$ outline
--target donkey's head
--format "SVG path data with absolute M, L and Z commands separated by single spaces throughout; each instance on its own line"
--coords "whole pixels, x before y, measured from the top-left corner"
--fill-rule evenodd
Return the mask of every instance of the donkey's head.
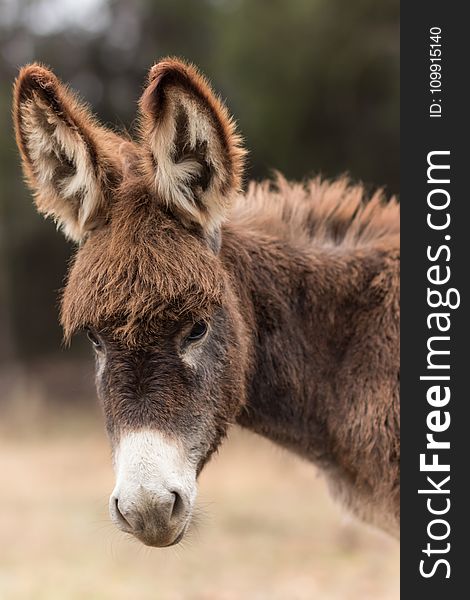
M 61 318 L 67 340 L 77 329 L 86 328 L 96 356 L 96 382 L 114 455 L 116 484 L 110 500 L 110 514 L 117 526 L 150 545 L 168 546 L 182 539 L 191 518 L 196 492 L 196 478 L 244 403 L 247 345 L 236 297 L 219 257 L 221 221 L 240 185 L 244 152 L 229 115 L 203 78 L 193 67 L 169 58 L 154 66 L 140 101 L 140 137 L 136 143 L 100 126 L 73 94 L 47 69 L 35 64 L 22 69 L 15 85 L 14 120 L 26 178 L 34 193 L 39 211 L 54 218 L 67 237 L 79 243 L 63 294 Z

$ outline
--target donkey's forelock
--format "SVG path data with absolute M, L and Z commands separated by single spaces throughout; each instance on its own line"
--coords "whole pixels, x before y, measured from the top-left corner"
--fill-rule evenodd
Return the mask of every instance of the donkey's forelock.
M 67 340 L 77 329 L 87 326 L 100 327 L 111 324 L 115 334 L 130 344 L 142 341 L 143 325 L 150 327 L 154 318 L 164 314 L 166 318 L 179 318 L 183 315 L 198 318 L 208 317 L 213 307 L 220 304 L 224 283 L 224 276 L 219 261 L 201 231 L 186 229 L 170 214 L 157 205 L 154 198 L 138 185 L 132 191 L 131 186 L 115 197 L 107 227 L 94 231 L 77 251 L 62 297 L 61 320 Z

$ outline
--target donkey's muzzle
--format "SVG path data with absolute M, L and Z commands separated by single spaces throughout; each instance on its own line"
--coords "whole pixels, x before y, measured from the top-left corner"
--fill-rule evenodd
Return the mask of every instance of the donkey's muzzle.
M 190 521 L 196 494 L 196 472 L 193 462 L 189 459 L 182 442 L 148 429 L 143 429 L 121 436 L 115 452 L 116 485 L 111 496 L 109 506 L 111 518 L 118 528 L 133 535 L 147 545 L 161 547 L 173 545 L 182 538 Z
M 136 537 L 146 545 L 160 547 L 170 546 L 180 541 L 184 534 L 190 518 L 190 503 L 179 490 L 153 490 L 140 485 L 134 494 L 114 492 L 110 499 L 110 515 L 113 521 L 119 529 Z

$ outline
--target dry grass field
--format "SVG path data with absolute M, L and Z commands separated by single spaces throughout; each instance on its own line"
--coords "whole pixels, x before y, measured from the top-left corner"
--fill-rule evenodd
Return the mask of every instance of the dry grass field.
M 20 419 L 4 419 L 0 429 L 0 600 L 311 600 L 398 600 L 398 543 L 348 519 L 329 498 L 324 483 L 314 468 L 259 438 L 236 430 L 201 475 L 198 523 L 183 544 L 170 549 L 149 549 L 114 529 L 107 516 L 107 499 L 114 483 L 108 446 L 98 415 L 87 418 L 71 415 L 45 420 L 42 416 L 23 428 Z

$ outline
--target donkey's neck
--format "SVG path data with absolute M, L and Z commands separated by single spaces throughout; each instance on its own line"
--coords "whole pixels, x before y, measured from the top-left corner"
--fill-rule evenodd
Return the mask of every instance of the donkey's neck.
M 247 380 L 247 403 L 239 417 L 240 424 L 325 467 L 341 471 L 352 479 L 357 479 L 360 457 L 351 455 L 370 440 L 351 440 L 347 424 L 356 436 L 361 436 L 361 416 L 374 408 L 363 406 L 367 400 L 367 375 L 374 372 L 381 350 L 374 343 L 384 311 L 383 303 L 389 292 L 390 279 L 383 275 L 395 262 L 387 248 L 316 248 L 314 241 L 309 248 L 296 248 L 288 242 L 261 235 L 237 231 L 235 227 L 224 230 L 222 257 L 236 285 L 242 312 L 251 342 L 252 368 Z M 387 364 L 380 365 L 388 375 L 393 369 L 385 349 L 380 358 Z M 378 390 L 370 389 L 372 395 Z

